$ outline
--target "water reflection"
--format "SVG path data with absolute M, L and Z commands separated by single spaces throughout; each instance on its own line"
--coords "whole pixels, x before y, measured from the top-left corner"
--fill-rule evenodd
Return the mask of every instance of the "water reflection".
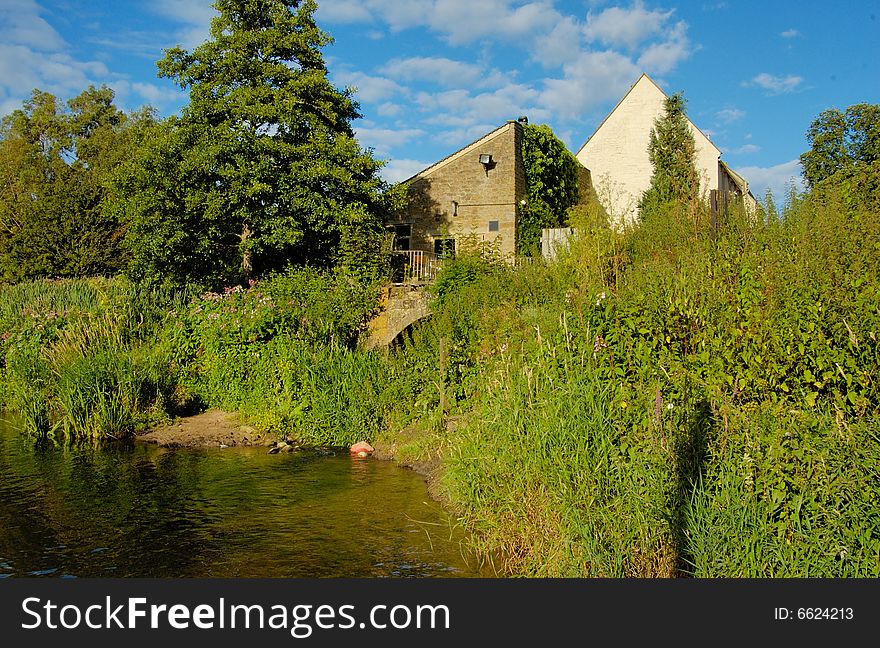
M 350 458 L 346 453 L 330 456 L 299 454 L 267 455 L 263 449 L 166 450 L 144 445 L 108 448 L 35 448 L 0 423 L 0 578 L 12 576 L 95 577 L 251 577 L 486 576 L 464 549 L 462 534 L 437 503 L 429 499 L 424 482 L 413 473 L 386 462 Z

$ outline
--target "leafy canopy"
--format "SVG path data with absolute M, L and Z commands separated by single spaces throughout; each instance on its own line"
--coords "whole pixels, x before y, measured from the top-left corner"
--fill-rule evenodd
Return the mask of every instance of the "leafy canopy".
M 833 109 L 824 111 L 812 122 L 806 135 L 811 149 L 800 156 L 804 179 L 809 187 L 813 187 L 839 172 L 851 175 L 860 168 L 862 169 L 880 161 L 880 105 L 861 103 L 849 107 L 844 111 Z
M 120 224 L 104 209 L 105 187 L 113 171 L 123 158 L 135 133 L 153 118 L 149 110 L 127 116 L 113 104 L 114 94 L 110 88 L 91 86 L 64 106 L 51 93 L 35 90 L 23 106 L 3 119 L 0 129 L 0 282 L 12 282 L 41 277 L 69 277 L 116 273 L 122 261 Z
M 663 204 L 675 201 L 694 203 L 699 199 L 700 180 L 695 163 L 695 142 L 686 114 L 686 102 L 681 93 L 677 93 L 665 100 L 663 114 L 656 119 L 650 137 L 648 151 L 653 170 L 650 186 L 642 196 L 639 206 L 642 217 L 653 208 Z
M 523 130 L 523 155 L 527 185 L 527 204 L 520 212 L 517 222 L 517 251 L 521 254 L 531 251 L 539 244 L 542 228 L 565 226 L 568 208 L 578 204 L 581 197 L 580 180 L 581 165 L 547 124 L 535 125 L 525 124 Z
M 179 48 L 169 49 L 158 65 L 160 74 L 189 89 L 189 101 L 179 118 L 171 118 L 118 178 L 117 207 L 130 225 L 127 239 L 133 258 L 131 270 L 135 278 L 176 283 L 195 281 L 209 285 L 228 284 L 293 263 L 327 265 L 341 258 L 351 265 L 366 260 L 342 253 L 340 241 L 358 241 L 369 255 L 381 238 L 379 162 L 357 144 L 350 124 L 360 113 L 348 90 L 340 91 L 330 83 L 320 49 L 332 40 L 313 22 L 314 0 L 217 0 L 214 5 L 219 14 L 212 22 L 210 40 L 189 52 Z

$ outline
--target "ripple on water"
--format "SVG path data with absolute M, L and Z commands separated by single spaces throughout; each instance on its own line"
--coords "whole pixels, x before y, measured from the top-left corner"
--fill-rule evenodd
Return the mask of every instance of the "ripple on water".
M 140 444 L 130 448 L 34 450 L 0 424 L 0 579 L 16 575 L 63 578 L 84 577 L 456 577 L 481 575 L 474 560 L 467 561 L 460 550 L 463 536 L 437 503 L 430 499 L 421 476 L 393 464 L 372 460 L 354 462 L 346 453 L 267 455 L 262 448 L 168 450 Z

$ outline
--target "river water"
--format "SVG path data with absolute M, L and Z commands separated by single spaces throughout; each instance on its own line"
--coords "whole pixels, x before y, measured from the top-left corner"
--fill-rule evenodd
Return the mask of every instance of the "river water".
M 345 451 L 330 455 L 316 453 L 266 454 L 265 448 L 194 449 L 165 449 L 143 444 L 101 448 L 36 448 L 0 420 L 0 578 L 13 576 L 88 577 L 467 577 L 489 575 L 466 550 L 463 533 L 437 503 L 429 498 L 424 481 L 415 473 L 389 462 L 352 458 Z

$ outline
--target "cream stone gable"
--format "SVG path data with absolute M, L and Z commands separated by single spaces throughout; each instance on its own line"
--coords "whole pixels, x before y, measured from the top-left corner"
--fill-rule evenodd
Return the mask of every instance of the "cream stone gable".
M 600 201 L 614 223 L 631 223 L 637 218 L 639 198 L 649 187 L 653 171 L 648 152 L 651 131 L 657 118 L 663 115 L 667 94 L 650 78 L 644 73 L 635 83 L 576 154 L 577 160 L 591 171 L 594 187 Z M 707 199 L 711 191 L 721 188 L 723 173 L 720 160 L 721 152 L 700 129 L 688 120 L 695 141 L 696 157 L 695 162 L 701 181 L 701 194 Z M 744 180 L 737 176 L 744 184 L 744 196 L 753 201 Z

